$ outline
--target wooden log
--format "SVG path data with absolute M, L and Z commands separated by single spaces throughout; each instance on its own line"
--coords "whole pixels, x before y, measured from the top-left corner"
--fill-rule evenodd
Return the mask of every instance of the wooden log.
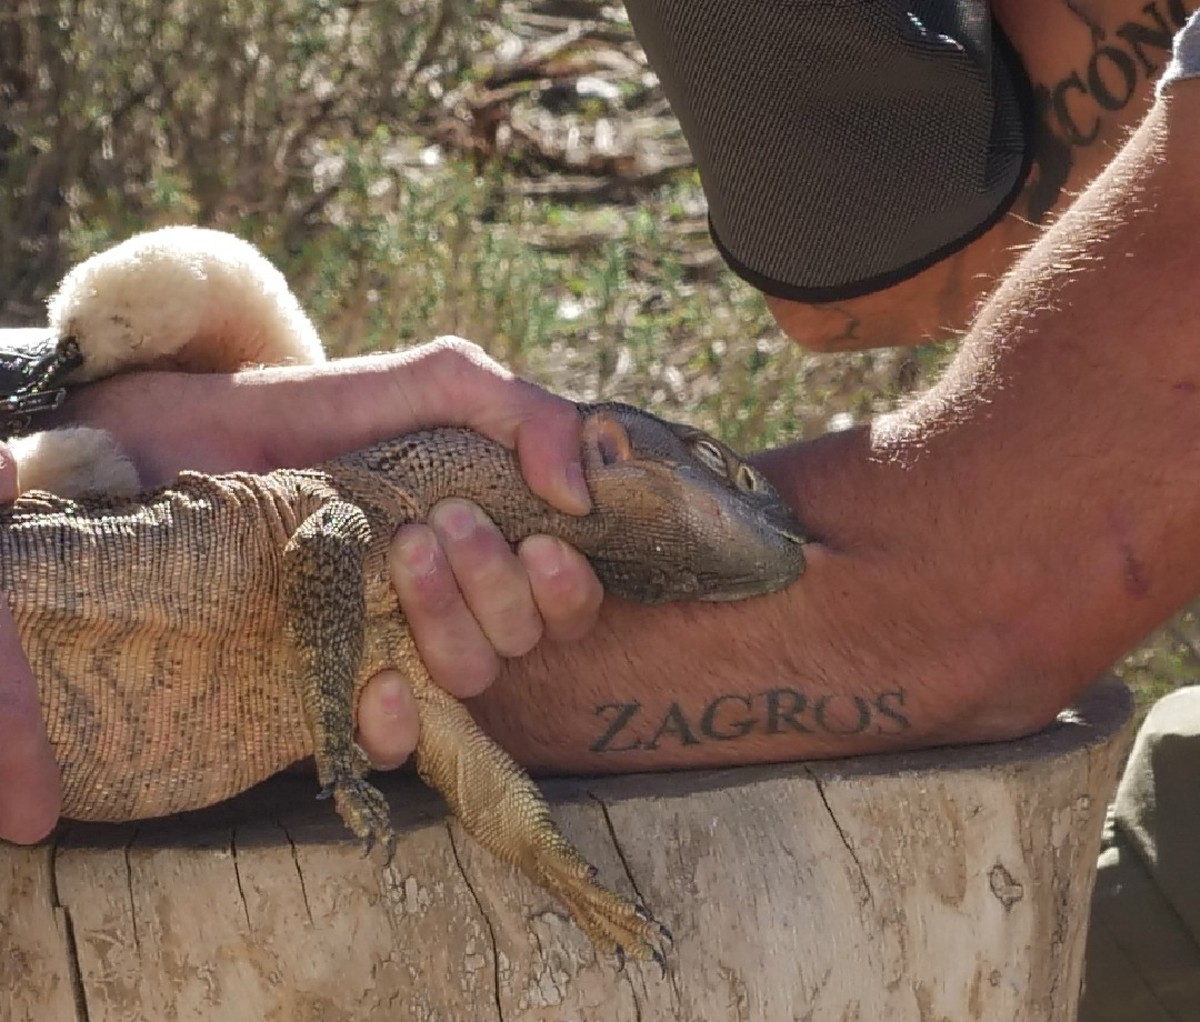
M 306 777 L 285 776 L 225 805 L 177 819 L 117 827 L 66 825 L 52 844 L 34 849 L 0 848 L 0 1017 L 6 1022 L 332 1022 L 347 1020 L 611 1022 L 656 1019 L 720 1022 L 963 1020 L 1065 1022 L 1075 1019 L 1090 894 L 1104 813 L 1127 743 L 1131 703 L 1123 687 L 1105 682 L 1043 734 L 1005 744 L 786 766 L 547 783 L 559 821 L 612 884 L 640 895 L 677 935 L 668 970 L 599 958 L 554 901 L 476 847 L 414 778 L 385 779 L 401 838 L 392 866 L 365 859 Z

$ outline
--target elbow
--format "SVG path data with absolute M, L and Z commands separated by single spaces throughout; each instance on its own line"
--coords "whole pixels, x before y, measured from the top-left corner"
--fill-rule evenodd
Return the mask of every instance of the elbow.
M 946 722 L 947 739 L 952 742 L 988 743 L 1017 740 L 1047 728 L 1098 679 L 1099 675 L 1086 677 L 1062 670 L 1060 666 L 1010 656 L 996 659 L 982 667 L 977 667 L 951 719 Z

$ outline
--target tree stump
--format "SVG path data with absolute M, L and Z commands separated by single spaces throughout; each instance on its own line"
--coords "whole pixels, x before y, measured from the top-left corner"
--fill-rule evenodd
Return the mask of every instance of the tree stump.
M 66 825 L 51 846 L 0 849 L 0 1015 L 5 1022 L 334 1022 L 348 1020 L 608 1022 L 659 1019 L 716 1022 L 963 1020 L 1065 1022 L 1075 1019 L 1090 895 L 1105 810 L 1129 739 L 1130 701 L 1124 687 L 1104 682 L 1046 732 L 1008 744 L 739 770 L 555 781 L 545 785 L 564 830 L 601 869 L 601 878 L 643 898 L 676 934 L 668 968 L 598 958 L 555 902 L 476 847 L 413 777 L 384 780 L 401 834 L 396 859 L 387 869 L 361 854 L 307 777 L 283 776 L 226 805 L 170 820 L 126 826 Z

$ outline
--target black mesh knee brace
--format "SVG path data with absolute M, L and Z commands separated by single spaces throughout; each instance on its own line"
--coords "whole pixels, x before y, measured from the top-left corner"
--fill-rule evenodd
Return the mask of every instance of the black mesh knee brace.
M 769 294 L 807 301 L 835 300 L 882 288 L 914 274 L 972 240 L 1002 214 L 1020 189 L 1026 174 L 1032 123 L 1025 71 L 989 17 L 986 0 L 635 0 L 627 0 L 630 17 L 690 142 L 707 193 L 713 239 L 735 271 Z

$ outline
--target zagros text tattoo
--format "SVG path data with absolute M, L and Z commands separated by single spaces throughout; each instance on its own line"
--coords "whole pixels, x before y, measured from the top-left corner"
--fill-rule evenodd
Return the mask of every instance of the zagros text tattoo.
M 604 729 L 589 749 L 597 754 L 655 750 L 665 746 L 691 746 L 706 743 L 735 741 L 748 736 L 812 734 L 831 735 L 899 735 L 911 727 L 905 711 L 905 689 L 889 689 L 870 696 L 839 694 L 810 695 L 793 687 L 779 687 L 752 694 L 726 694 L 717 696 L 701 707 L 685 709 L 679 702 L 673 702 L 664 710 L 651 711 L 638 702 L 607 703 L 595 707 L 595 716 L 604 722 Z

